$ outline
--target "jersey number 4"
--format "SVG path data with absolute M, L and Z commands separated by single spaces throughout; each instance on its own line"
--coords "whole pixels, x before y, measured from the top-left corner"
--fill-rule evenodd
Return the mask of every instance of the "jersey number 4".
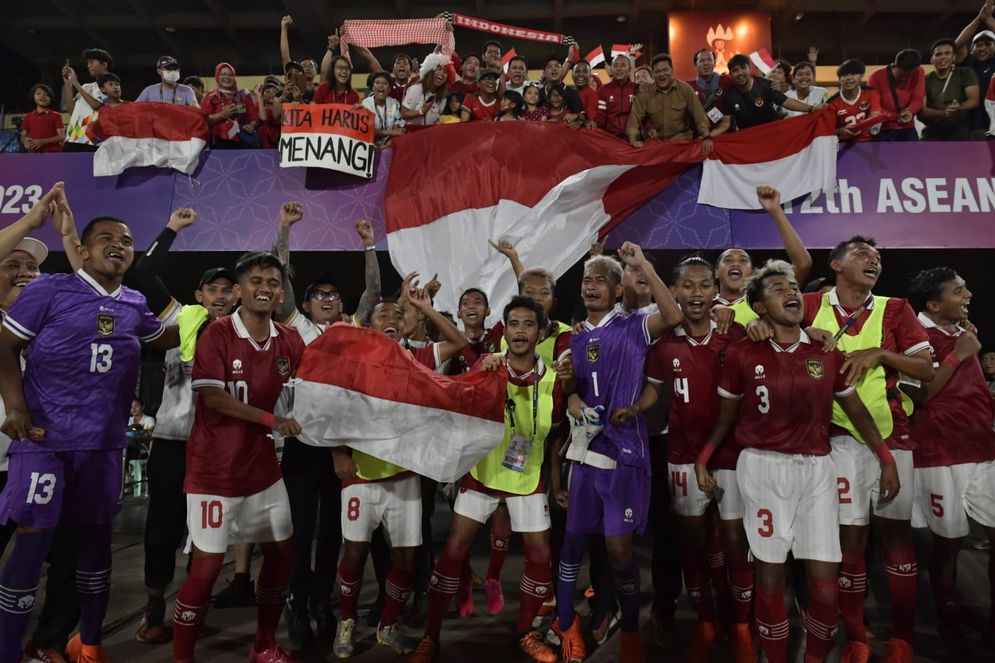
M 689 385 L 687 378 L 674 378 L 674 395 L 682 399 L 685 404 L 689 403 L 690 399 Z
M 106 373 L 112 368 L 113 347 L 108 344 L 90 343 L 91 350 L 90 373 Z

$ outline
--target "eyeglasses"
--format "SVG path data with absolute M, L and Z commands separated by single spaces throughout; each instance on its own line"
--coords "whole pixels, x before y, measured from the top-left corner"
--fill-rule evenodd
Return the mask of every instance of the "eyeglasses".
M 337 301 L 341 299 L 340 293 L 336 291 L 326 291 L 316 290 L 311 293 L 311 298 L 320 301 Z

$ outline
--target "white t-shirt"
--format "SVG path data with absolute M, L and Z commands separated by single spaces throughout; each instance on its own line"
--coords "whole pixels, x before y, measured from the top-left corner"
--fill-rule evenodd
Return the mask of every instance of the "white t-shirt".
M 156 420 L 153 416 L 143 414 L 137 421 L 135 417 L 129 417 L 129 421 L 128 426 L 140 425 L 144 430 L 150 432 L 154 430 L 156 426 Z
M 185 441 L 191 430 L 194 418 L 196 396 L 190 384 L 194 361 L 181 362 L 179 348 L 172 348 L 166 352 L 164 362 L 165 381 L 160 405 L 157 415 L 155 438 Z M 182 306 L 174 300 L 168 313 L 162 321 L 165 326 L 176 325 Z
M 421 111 L 426 101 L 423 85 L 419 84 L 415 84 L 410 87 L 405 94 L 402 106 L 411 111 Z M 439 117 L 446 104 L 446 97 L 440 99 L 436 99 L 424 117 L 419 117 L 406 120 L 407 124 L 426 125 L 434 125 L 438 123 Z
M 798 98 L 798 94 L 796 89 L 791 89 L 786 93 L 786 97 L 797 100 L 810 105 L 816 105 L 825 103 L 827 96 L 827 89 L 817 86 L 811 86 L 807 98 L 803 99 Z M 785 112 L 787 113 L 787 117 L 793 117 L 806 114 L 800 111 L 792 111 L 785 108 Z
M 81 95 L 76 94 L 74 108 L 69 123 L 66 127 L 66 134 L 65 143 L 72 143 L 92 145 L 93 143 L 86 137 L 86 129 L 91 122 L 95 121 L 99 112 L 91 108 Z M 107 98 L 99 88 L 96 82 L 92 82 L 81 85 L 85 91 L 99 101 L 106 102 Z

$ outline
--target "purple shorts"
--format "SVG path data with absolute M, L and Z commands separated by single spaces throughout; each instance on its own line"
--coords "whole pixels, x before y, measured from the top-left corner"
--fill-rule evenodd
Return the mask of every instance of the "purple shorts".
M 600 469 L 581 464 L 574 464 L 571 469 L 566 529 L 570 532 L 581 534 L 603 534 L 607 536 L 621 536 L 635 533 L 640 534 L 646 529 L 650 499 L 650 476 L 646 469 L 632 466 L 619 465 L 613 470 Z
M 99 451 L 77 451 L 14 453 L 9 455 L 8 481 L 0 496 L 0 524 L 12 521 L 19 526 L 46 529 L 55 527 L 63 515 L 79 522 L 97 525 L 110 523 L 121 509 L 123 492 L 123 450 L 103 450 Z

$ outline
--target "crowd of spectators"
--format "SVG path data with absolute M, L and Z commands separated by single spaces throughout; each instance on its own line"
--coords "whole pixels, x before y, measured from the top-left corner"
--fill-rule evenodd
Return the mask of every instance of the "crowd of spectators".
M 762 77 L 745 54 L 728 58 L 728 74 L 715 72 L 716 53 L 704 48 L 693 55 L 697 77 L 687 82 L 674 79 L 672 58 L 663 52 L 641 66 L 631 54 L 619 54 L 606 63 L 607 83 L 577 54 L 547 56 L 539 80 L 529 80 L 529 59 L 517 54 L 503 64 L 504 47 L 496 40 L 487 41 L 480 54 L 443 54 L 441 45 L 421 61 L 404 52 L 395 54 L 388 72 L 369 49 L 351 44 L 348 57 L 341 54 L 339 28 L 330 33 L 322 61 L 292 59 L 288 31 L 294 20 L 288 15 L 281 20 L 279 43 L 284 76 L 268 76 L 252 89 L 239 88 L 234 65 L 221 61 L 214 69 L 215 87 L 207 91 L 201 77 L 182 77 L 179 61 L 165 54 L 154 63 L 159 81 L 142 90 L 134 102 L 172 103 L 199 108 L 206 114 L 213 149 L 277 147 L 284 102 L 347 104 L 365 108 L 375 115 L 376 142 L 382 145 L 416 127 L 463 122 L 516 120 L 561 123 L 572 129 L 603 130 L 640 147 L 648 140 L 709 139 L 720 134 L 819 110 L 828 104 L 837 117 L 838 136 L 844 141 L 985 140 L 995 133 L 995 90 L 990 90 L 995 61 L 995 21 L 992 0 L 986 0 L 978 14 L 956 38 L 939 38 L 927 50 L 933 70 L 925 73 L 922 53 L 914 48 L 900 51 L 891 63 L 873 72 L 864 84 L 865 64 L 856 58 L 845 61 L 837 68 L 838 92 L 832 95 L 816 83 L 818 49 L 811 47 L 805 59 L 793 65 L 781 59 Z M 65 127 L 53 90 L 43 84 L 34 85 L 29 95 L 35 110 L 25 115 L 20 126 L 23 148 L 35 152 L 86 151 L 97 149 L 85 132 L 102 106 L 127 103 L 109 53 L 96 47 L 83 52 L 89 82 L 82 83 L 68 61 L 63 70 L 63 109 L 70 117 Z M 353 89 L 354 61 L 370 72 L 363 91 Z

